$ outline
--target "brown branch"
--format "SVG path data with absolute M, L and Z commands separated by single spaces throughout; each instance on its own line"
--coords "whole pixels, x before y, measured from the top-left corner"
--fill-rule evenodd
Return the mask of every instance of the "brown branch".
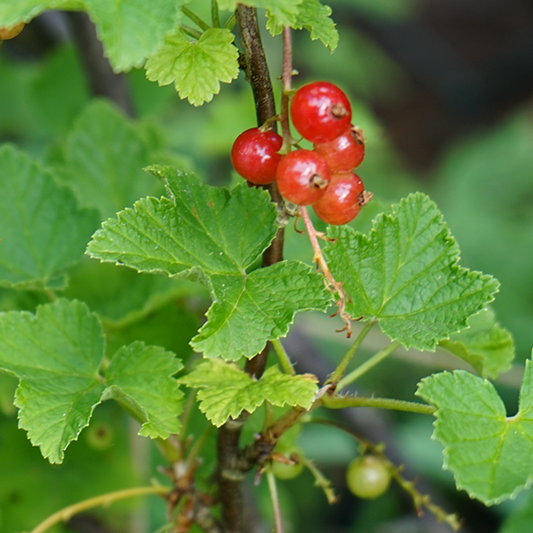
M 231 419 L 220 428 L 217 437 L 218 475 L 219 493 L 222 510 L 222 522 L 225 533 L 242 533 L 244 529 L 242 483 L 245 472 L 251 469 L 257 460 L 271 452 L 258 453 L 256 457 L 250 458 L 244 457 L 239 446 L 239 441 L 242 427 L 248 416 L 244 412 L 237 420 Z M 270 75 L 260 36 L 255 9 L 239 4 L 236 11 L 236 20 L 242 48 L 241 64 L 252 89 L 256 108 L 257 123 L 260 126 L 276 115 L 275 103 Z M 283 243 L 284 231 L 280 227 L 273 242 L 263 255 L 263 266 L 269 266 L 283 259 Z M 258 380 L 265 370 L 269 347 L 267 346 L 262 352 L 247 362 L 246 371 Z M 280 207 L 282 200 L 275 183 L 265 187 L 273 199 Z M 276 121 L 271 121 L 268 127 L 276 130 Z
M 87 14 L 81 12 L 69 12 L 68 16 L 72 27 L 72 35 L 77 47 L 86 75 L 90 91 L 95 96 L 102 96 L 110 99 L 129 116 L 134 116 L 134 107 L 130 92 L 125 75 L 114 72 L 108 60 L 105 56 L 102 44 L 98 38 L 95 27 Z

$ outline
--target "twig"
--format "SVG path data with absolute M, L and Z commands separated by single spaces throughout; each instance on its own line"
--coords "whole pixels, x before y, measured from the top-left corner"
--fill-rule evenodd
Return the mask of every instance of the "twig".
M 275 521 L 275 533 L 283 533 L 283 528 L 281 512 L 275 477 L 271 469 L 269 468 L 266 473 L 273 510 L 274 517 Z
M 108 505 L 116 501 L 142 495 L 157 494 L 164 496 L 168 495 L 171 489 L 163 486 L 149 486 L 147 487 L 140 487 L 122 490 L 105 494 L 85 500 L 69 506 L 55 513 L 39 524 L 31 533 L 43 533 L 57 523 L 68 521 L 72 516 L 86 510 L 102 505 Z

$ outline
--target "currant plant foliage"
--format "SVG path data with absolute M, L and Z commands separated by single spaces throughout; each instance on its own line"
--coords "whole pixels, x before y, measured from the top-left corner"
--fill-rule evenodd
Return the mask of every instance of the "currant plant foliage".
M 61 463 L 68 446 L 90 422 L 95 407 L 104 400 L 115 400 L 142 423 L 140 435 L 164 439 L 179 431 L 185 388 L 197 389 L 199 408 L 217 428 L 243 412 L 252 413 L 262 405 L 310 409 L 318 397 L 319 385 L 313 375 L 295 375 L 272 365 L 258 381 L 241 368 L 271 342 L 287 335 L 296 314 L 311 310 L 326 312 L 335 301 L 321 274 L 304 261 L 284 261 L 259 269 L 259 260 L 278 232 L 278 212 L 267 191 L 242 183 L 230 189 L 210 186 L 180 168 L 160 165 L 160 149 L 147 141 L 140 125 L 132 124 L 108 104 L 96 101 L 81 114 L 61 147 L 46 167 L 10 145 L 0 147 L 0 286 L 20 291 L 38 291 L 53 298 L 32 312 L 19 310 L 0 313 L 0 368 L 19 378 L 15 402 L 19 412 L 20 426 L 51 463 Z M 387 214 L 378 214 L 368 235 L 347 226 L 329 228 L 324 252 L 331 271 L 346 293 L 346 311 L 354 318 L 377 322 L 385 335 L 402 346 L 422 350 L 447 349 L 469 363 L 482 377 L 463 371 L 440 373 L 423 379 L 416 394 L 436 408 L 435 438 L 444 445 L 444 466 L 453 471 L 458 487 L 488 505 L 510 498 L 531 484 L 533 469 L 531 442 L 533 438 L 531 363 L 527 363 L 517 416 L 507 418 L 503 404 L 490 381 L 509 368 L 515 353 L 512 339 L 487 308 L 500 286 L 493 277 L 459 266 L 459 249 L 434 201 L 418 192 L 403 199 Z M 198 106 L 208 101 L 239 74 L 238 53 L 230 27 L 210 27 L 195 38 L 180 25 L 184 15 L 179 8 L 188 2 L 125 0 L 117 4 L 101 0 L 27 0 L 23 2 L 0 0 L 0 26 L 10 27 L 49 9 L 84 10 L 93 18 L 109 59 L 117 72 L 144 65 L 147 77 L 161 85 L 174 83 L 179 96 Z M 163 348 L 136 341 L 107 351 L 109 316 L 101 309 L 92 309 L 75 283 L 76 269 L 86 266 L 87 257 L 141 274 L 129 285 L 132 290 L 143 286 L 143 300 L 134 311 L 142 314 L 179 288 L 177 280 L 190 280 L 206 287 L 212 300 L 205 321 L 189 343 L 202 361 L 187 373 L 178 356 Z M 267 27 L 274 36 L 284 27 L 303 28 L 333 51 L 339 39 L 328 7 L 316 0 L 250 0 L 246 5 L 267 9 Z M 228 20 L 237 2 L 221 0 L 217 4 Z M 111 313 L 118 324 L 132 310 Z M 302 157 L 303 149 L 286 155 L 285 161 Z M 350 128 L 347 120 L 338 133 Z

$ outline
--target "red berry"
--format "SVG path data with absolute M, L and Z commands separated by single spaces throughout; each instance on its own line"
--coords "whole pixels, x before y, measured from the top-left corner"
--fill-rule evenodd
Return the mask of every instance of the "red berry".
M 340 135 L 351 125 L 351 107 L 347 97 L 343 91 L 333 84 L 326 82 L 313 82 L 302 87 L 296 91 L 291 104 L 291 118 L 295 128 L 304 138 L 314 143 L 322 143 L 331 141 Z
M 291 152 L 283 157 L 278 166 L 277 171 L 277 183 L 279 191 L 284 198 L 289 201 L 298 205 L 309 205 L 314 203 L 319 200 L 324 193 L 330 180 L 331 174 L 328 166 L 324 159 L 313 151 L 301 149 Z
M 314 150 L 325 159 L 332 173 L 351 171 L 360 165 L 364 157 L 365 153 L 364 137 L 360 129 L 351 125 L 343 134 L 331 141 L 326 143 L 318 143 L 314 145 Z
M 328 224 L 335 225 L 343 225 L 353 220 L 359 213 L 362 206 L 365 202 L 364 194 L 364 186 L 360 178 L 355 173 L 341 173 L 332 175 L 329 185 L 322 198 L 313 204 L 313 208 L 318 217 Z
M 270 130 L 262 131 L 258 128 L 253 128 L 245 131 L 238 136 L 233 145 L 231 152 L 231 159 L 234 167 L 238 174 L 252 183 L 261 185 L 273 182 L 276 178 L 276 168 L 282 156 L 277 153 L 282 145 L 282 137 L 276 133 Z

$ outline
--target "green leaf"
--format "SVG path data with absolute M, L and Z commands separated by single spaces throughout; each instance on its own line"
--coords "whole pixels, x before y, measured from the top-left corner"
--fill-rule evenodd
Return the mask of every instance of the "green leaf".
M 180 426 L 178 416 L 182 411 L 182 391 L 178 389 L 177 382 L 171 376 L 183 368 L 182 362 L 175 358 L 174 354 L 156 346 L 146 346 L 141 342 L 135 342 L 130 345 L 122 348 L 114 355 L 106 372 L 105 378 L 108 386 L 104 395 L 104 399 L 112 398 L 127 406 L 139 419 L 145 421 L 139 433 L 144 436 L 166 438 L 172 433 L 178 433 Z M 161 378 L 167 376 L 166 380 Z
M 424 350 L 434 350 L 438 342 L 465 327 L 468 318 L 482 309 L 491 301 L 499 286 L 498 281 L 490 276 L 458 267 L 459 250 L 435 204 L 425 195 L 418 193 L 410 196 L 394 207 L 391 215 L 380 214 L 375 220 L 369 236 L 363 235 L 348 227 L 330 227 L 329 235 L 336 241 L 328 243 L 325 251 L 333 276 L 341 282 L 350 299 L 345 308 L 353 317 L 364 316 L 365 320 L 377 318 L 384 333 L 408 347 Z
M 197 368 L 187 375 L 179 379 L 179 382 L 193 388 L 199 388 L 198 397 L 200 404 L 200 409 L 215 426 L 219 427 L 231 417 L 236 419 L 243 410 L 251 413 L 266 401 L 274 405 L 281 407 L 285 405 L 298 406 L 309 409 L 313 402 L 317 391 L 316 378 L 310 375 L 301 375 L 293 376 L 281 373 L 276 366 L 268 369 L 260 380 L 255 380 L 233 363 L 226 363 L 218 359 L 201 363 Z
M 156 50 L 162 41 L 163 37 L 177 22 L 177 7 L 185 2 L 182 0 L 171 2 L 164 0 L 152 0 L 148 3 L 143 0 L 122 0 L 118 2 L 111 2 L 107 0 L 16 0 L 0 0 L 0 26 L 10 26 L 22 20 L 27 21 L 48 9 L 86 10 L 96 25 L 98 34 L 103 43 L 106 55 L 116 71 L 123 71 L 143 64 L 145 58 Z
M 338 32 L 333 21 L 330 17 L 332 11 L 330 7 L 326 5 L 322 5 L 319 0 L 304 0 L 299 6 L 297 15 L 294 21 L 290 26 L 294 29 L 307 29 L 310 33 L 311 39 L 315 40 L 319 39 L 323 44 L 333 52 L 337 46 L 339 38 Z M 276 17 L 270 17 L 267 23 L 267 27 L 273 36 L 282 32 L 283 26 L 278 24 Z
M 201 184 L 194 176 L 158 167 L 151 170 L 166 180 L 170 198 L 147 198 L 136 202 L 133 209 L 127 209 L 118 214 L 118 218 L 107 220 L 89 243 L 88 254 L 101 260 L 129 266 L 141 272 L 163 272 L 170 276 L 188 276 L 205 282 L 210 287 L 214 302 L 207 314 L 208 320 L 192 343 L 195 350 L 202 350 L 207 357 L 222 357 L 229 360 L 255 356 L 267 342 L 286 334 L 296 312 L 309 309 L 325 310 L 331 301 L 331 293 L 325 289 L 321 276 L 311 271 L 310 267 L 296 262 L 286 262 L 264 269 L 247 272 L 274 237 L 276 230 L 276 210 L 267 192 L 250 188 L 244 183 L 229 191 Z
M 263 349 L 267 340 L 274 340 L 286 335 L 296 312 L 315 309 L 324 311 L 331 302 L 330 295 L 325 292 L 322 275 L 316 273 L 307 265 L 301 263 L 284 261 L 266 268 L 258 269 L 245 276 L 211 276 L 214 302 L 207 314 L 208 321 L 200 330 L 198 335 L 192 339 L 191 344 L 195 350 L 210 358 L 221 357 L 227 360 L 236 360 L 243 356 L 252 357 Z
M 440 347 L 445 349 L 456 355 L 472 365 L 481 376 L 495 380 L 499 374 L 508 371 L 515 356 L 515 348 L 513 339 L 510 333 L 496 322 L 494 312 L 489 308 L 468 319 L 468 328 L 451 335 L 449 340 L 444 340 L 439 343 Z
M 154 55 L 149 58 L 146 64 L 146 71 L 149 81 L 156 81 L 161 85 L 175 84 L 176 89 L 182 99 L 187 98 L 191 104 L 198 106 L 211 101 L 214 94 L 218 94 L 220 90 L 220 82 L 229 83 L 238 76 L 239 71 L 238 58 L 238 50 L 233 44 L 234 36 L 228 29 L 212 28 L 204 32 L 198 41 L 192 41 L 182 30 L 178 28 L 166 36 L 163 44 Z
M 298 7 L 302 2 L 304 0 L 247 0 L 244 4 L 253 7 L 266 9 L 270 18 L 272 18 L 277 26 L 290 26 L 292 27 L 295 22 L 298 11 Z M 227 10 L 234 11 L 238 2 L 235 0 L 219 0 L 219 8 Z
M 78 119 L 67 140 L 64 151 L 65 168 L 62 179 L 74 190 L 80 204 L 85 207 L 91 207 L 99 209 L 102 219 L 110 217 L 142 196 L 163 193 L 161 183 L 141 170 L 151 162 L 150 146 L 141 133 L 117 110 L 106 101 L 96 101 L 85 109 Z
M 38 307 L 35 315 L 25 312 L 0 313 L 0 367 L 16 375 L 21 380 L 16 395 L 16 404 L 20 409 L 20 427 L 26 430 L 33 445 L 40 446 L 43 456 L 53 463 L 62 462 L 64 451 L 71 441 L 76 440 L 82 429 L 88 425 L 93 409 L 99 402 L 105 387 L 98 375 L 98 369 L 103 358 L 104 340 L 102 329 L 97 317 L 82 303 L 59 300 L 51 304 Z
M 65 268 L 80 260 L 87 240 L 98 224 L 97 212 L 78 208 L 74 196 L 69 189 L 57 185 L 52 174 L 39 166 L 22 153 L 9 146 L 2 146 L 0 151 L 0 284 L 20 288 L 61 287 L 65 281 L 60 276 Z
M 182 412 L 181 398 L 183 393 L 177 388 L 177 381 L 170 376 L 182 368 L 181 363 L 170 353 L 159 347 L 149 346 L 136 342 L 117 351 L 108 368 L 105 381 L 98 373 L 104 354 L 104 338 L 101 323 L 84 303 L 60 299 L 53 303 L 37 307 L 36 315 L 26 312 L 14 312 L 0 313 L 0 367 L 18 377 L 20 381 L 16 394 L 15 404 L 20 408 L 20 427 L 28 431 L 28 436 L 33 444 L 40 447 L 43 456 L 53 463 L 61 463 L 67 447 L 89 423 L 93 410 L 103 399 L 114 398 L 127 407 L 143 424 L 140 435 L 165 438 L 179 429 L 178 415 Z
M 458 489 L 465 489 L 470 496 L 478 499 L 488 506 L 516 496 L 521 490 L 530 486 L 533 476 L 533 365 L 528 359 L 520 393 L 519 410 L 515 416 L 507 418 L 504 404 L 491 383 L 465 371 L 445 372 L 423 379 L 416 394 L 437 407 L 434 437 L 444 445 L 444 467 L 453 471 Z

